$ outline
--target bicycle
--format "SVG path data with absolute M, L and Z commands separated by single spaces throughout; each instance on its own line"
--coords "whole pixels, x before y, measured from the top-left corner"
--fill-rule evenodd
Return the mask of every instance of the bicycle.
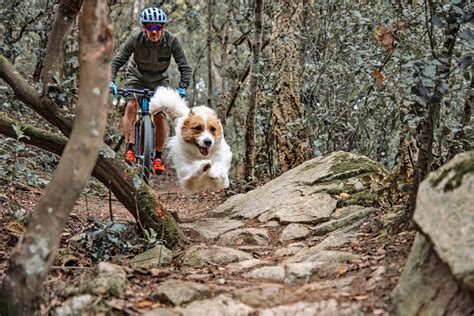
M 154 126 L 151 114 L 149 112 L 149 102 L 154 93 L 154 90 L 145 89 L 141 90 L 137 89 L 125 89 L 117 88 L 117 94 L 126 97 L 132 94 L 138 97 L 138 108 L 134 125 L 135 131 L 135 165 L 138 169 L 140 175 L 144 181 L 148 184 L 152 168 L 154 152 Z

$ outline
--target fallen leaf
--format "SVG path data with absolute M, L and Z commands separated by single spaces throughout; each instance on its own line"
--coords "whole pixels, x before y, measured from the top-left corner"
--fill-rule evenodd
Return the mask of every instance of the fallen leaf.
M 392 51 L 395 47 L 395 37 L 394 32 L 387 29 L 386 27 L 382 26 L 377 26 L 374 31 L 375 38 L 386 48 Z
M 339 194 L 339 197 L 344 198 L 349 197 L 349 194 L 345 192 L 343 192 Z
M 360 243 L 356 241 L 352 241 L 354 242 L 351 242 L 351 246 L 352 248 L 356 248 L 360 247 Z
M 160 218 L 161 219 L 165 219 L 166 217 L 165 213 L 164 212 L 161 207 L 157 206 L 155 209 L 155 210 L 157 214 Z
M 156 302 L 151 301 L 147 300 L 142 300 L 137 303 L 137 307 L 140 308 L 144 308 L 149 307 L 155 304 Z
M 6 225 L 6 229 L 9 233 L 18 237 L 26 232 L 26 228 L 24 225 L 17 221 L 11 221 Z
M 344 266 L 340 266 L 337 271 L 340 277 L 341 276 L 342 276 L 347 273 L 347 268 Z
M 375 70 L 372 75 L 375 80 L 375 84 L 378 86 L 382 85 L 384 78 L 383 74 L 379 70 Z

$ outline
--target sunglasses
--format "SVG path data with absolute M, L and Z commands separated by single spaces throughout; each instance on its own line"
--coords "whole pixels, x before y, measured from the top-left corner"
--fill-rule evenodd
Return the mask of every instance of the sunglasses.
M 145 28 L 149 31 L 151 32 L 155 31 L 159 31 L 164 28 L 164 25 L 162 24 L 155 24 L 147 23 L 149 24 L 144 24 Z

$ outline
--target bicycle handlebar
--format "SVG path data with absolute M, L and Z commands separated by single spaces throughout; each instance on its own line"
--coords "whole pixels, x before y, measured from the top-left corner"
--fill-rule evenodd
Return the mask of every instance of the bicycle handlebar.
M 134 94 L 140 96 L 146 97 L 150 97 L 150 98 L 154 95 L 154 91 L 149 89 L 142 89 L 144 90 L 136 89 L 123 89 L 119 88 L 118 90 L 117 88 L 117 94 L 125 97 L 131 95 L 129 94 Z

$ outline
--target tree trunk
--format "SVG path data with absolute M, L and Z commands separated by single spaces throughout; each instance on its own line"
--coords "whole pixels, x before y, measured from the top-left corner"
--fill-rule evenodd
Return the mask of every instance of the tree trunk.
M 35 210 L 27 232 L 11 256 L 8 270 L 2 284 L 1 303 L 2 314 L 9 315 L 32 315 L 38 310 L 39 300 L 42 294 L 43 282 L 55 257 L 60 241 L 60 237 L 73 206 L 80 194 L 94 166 L 100 144 L 104 135 L 107 114 L 108 96 L 108 89 L 107 84 L 110 79 L 110 65 L 113 48 L 113 39 L 111 29 L 106 20 L 106 0 L 91 0 L 86 2 L 81 18 L 80 36 L 81 50 L 80 64 L 81 68 L 79 99 L 74 127 L 59 164 L 45 192 Z M 105 71 L 96 72 L 97 68 Z
M 249 85 L 250 95 L 248 100 L 248 104 L 246 120 L 245 139 L 246 148 L 244 162 L 244 179 L 247 181 L 251 181 L 255 174 L 255 116 L 256 112 L 258 87 L 260 80 L 261 73 L 260 66 L 260 56 L 262 44 L 262 37 L 263 29 L 262 25 L 263 17 L 263 0 L 255 0 L 255 18 L 254 39 L 252 47 L 252 58 L 253 56 L 251 67 Z
M 229 51 L 228 47 L 229 37 L 229 28 L 231 16 L 233 9 L 233 0 L 227 0 L 227 8 L 222 35 L 222 46 L 221 69 L 221 76 L 223 79 L 221 83 L 221 90 L 222 95 L 221 100 L 221 108 L 224 108 L 228 101 L 229 96 L 228 93 L 228 71 L 229 67 L 228 63 Z
M 57 78 L 61 80 L 63 76 L 64 56 L 66 43 L 72 23 L 82 7 L 83 0 L 61 0 L 60 2 L 54 18 L 53 27 L 49 37 L 49 41 L 47 47 L 44 67 L 41 74 L 41 79 L 44 85 L 44 91 L 47 91 L 47 87 L 53 82 L 53 77 L 57 74 Z
M 279 163 L 281 171 L 284 172 L 298 165 L 311 157 L 310 140 L 307 131 L 304 109 L 302 105 L 300 96 L 301 86 L 300 78 L 301 72 L 301 42 L 298 37 L 300 31 L 301 19 L 303 12 L 303 0 L 292 1 L 288 0 L 279 0 L 273 21 L 272 40 L 272 64 L 275 75 L 275 85 L 273 89 L 272 115 L 271 120 L 273 132 L 275 136 Z
M 471 118 L 474 105 L 474 63 L 471 66 L 471 79 L 469 87 L 466 96 L 463 109 L 460 116 L 460 129 L 454 134 L 454 138 L 453 143 L 450 148 L 447 160 L 454 158 L 454 156 L 462 152 L 469 151 L 471 147 L 470 142 L 472 135 L 472 131 L 470 131 L 471 135 L 466 135 L 466 130 L 471 124 Z
M 440 108 L 445 92 L 443 92 L 443 86 L 447 86 L 451 67 L 451 61 L 457 36 L 460 26 L 457 21 L 460 17 L 459 13 L 454 12 L 445 17 L 448 23 L 445 30 L 445 35 L 442 50 L 438 57 L 442 64 L 437 67 L 436 76 L 436 81 L 433 96 L 427 104 L 428 110 L 425 118 L 421 123 L 421 135 L 418 143 L 420 147 L 414 175 L 414 179 L 408 202 L 407 210 L 401 219 L 401 223 L 412 225 L 412 220 L 416 205 L 416 201 L 419 185 L 429 172 L 431 166 L 434 135 L 434 131 L 439 119 Z M 460 5 L 462 7 L 465 5 L 463 0 Z
M 208 0 L 208 28 L 207 43 L 208 53 L 207 57 L 208 71 L 208 88 L 207 105 L 208 107 L 212 107 L 213 90 L 212 85 L 212 18 L 213 20 L 212 13 L 212 0 Z

